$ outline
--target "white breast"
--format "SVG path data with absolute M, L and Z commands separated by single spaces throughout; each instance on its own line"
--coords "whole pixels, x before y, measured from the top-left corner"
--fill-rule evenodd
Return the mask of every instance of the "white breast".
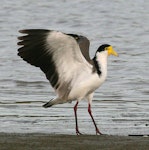
M 95 72 L 93 74 L 92 69 L 93 68 L 80 68 L 80 70 L 76 72 L 76 75 L 73 81 L 72 82 L 72 88 L 68 97 L 70 97 L 67 99 L 82 99 L 88 95 L 89 94 L 93 92 L 102 85 L 102 84 L 105 80 L 107 75 L 107 56 L 108 56 L 106 51 L 104 51 L 99 53 L 98 51 L 96 54 L 96 59 L 100 67 L 101 71 L 102 72 L 100 76 Z

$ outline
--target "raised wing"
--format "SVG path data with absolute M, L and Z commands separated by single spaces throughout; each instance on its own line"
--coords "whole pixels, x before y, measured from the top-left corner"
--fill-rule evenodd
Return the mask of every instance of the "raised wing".
M 69 35 L 75 38 L 77 42 L 79 45 L 81 51 L 86 60 L 87 60 L 90 64 L 92 60 L 90 59 L 89 50 L 90 43 L 88 39 L 85 37 L 80 35 L 72 34 L 66 34 Z
M 17 38 L 21 41 L 17 44 L 23 46 L 18 49 L 18 55 L 21 57 L 30 64 L 41 68 L 41 70 L 45 73 L 47 78 L 58 93 L 59 94 L 65 93 L 62 90 L 70 92 L 69 91 L 70 86 L 71 84 L 70 83 L 74 78 L 79 69 L 81 72 L 81 68 L 91 68 L 91 65 L 87 62 L 85 58 L 82 54 L 80 50 L 81 46 L 79 47 L 80 43 L 79 45 L 73 36 L 65 34 L 61 32 L 50 30 L 34 29 L 32 29 L 28 30 L 21 30 L 20 33 L 22 33 L 27 34 L 19 37 Z

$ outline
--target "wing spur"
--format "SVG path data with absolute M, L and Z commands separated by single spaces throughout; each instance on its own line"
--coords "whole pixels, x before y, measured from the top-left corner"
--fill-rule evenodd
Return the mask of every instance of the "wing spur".
M 24 60 L 32 65 L 33 65 L 40 68 L 45 74 L 47 78 L 50 82 L 52 86 L 58 93 L 60 95 L 64 94 L 64 90 L 65 91 L 69 92 L 70 84 L 76 74 L 77 70 L 81 67 L 91 67 L 89 63 L 90 59 L 88 49 L 89 51 L 89 43 L 88 39 L 82 36 L 75 35 L 71 34 L 67 34 L 57 31 L 50 30 L 36 29 L 31 29 L 27 30 L 20 30 L 19 32 L 24 34 L 26 35 L 18 37 L 19 40 L 18 45 L 22 46 L 18 49 L 18 55 Z M 76 37 L 74 36 L 78 36 L 78 40 Z

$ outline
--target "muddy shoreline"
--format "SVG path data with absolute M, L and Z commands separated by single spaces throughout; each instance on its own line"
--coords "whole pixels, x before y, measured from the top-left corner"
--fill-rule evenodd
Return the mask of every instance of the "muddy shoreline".
M 138 150 L 148 150 L 149 146 L 149 137 L 145 137 L 131 136 L 132 137 L 126 136 L 113 136 L 103 135 L 99 136 L 89 135 L 83 135 L 79 136 L 75 135 L 58 135 L 40 134 L 36 133 L 30 134 L 20 134 L 10 133 L 12 134 L 6 133 L 0 133 L 0 150 L 48 150 L 46 149 L 55 150 L 71 150 L 75 149 L 88 150 L 96 149 L 113 150 L 126 150 L 124 149 L 131 150 L 133 149 Z

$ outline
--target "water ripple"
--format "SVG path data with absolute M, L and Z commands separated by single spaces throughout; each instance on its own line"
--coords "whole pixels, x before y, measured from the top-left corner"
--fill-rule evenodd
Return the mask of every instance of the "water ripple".
M 140 1 L 136 0 L 130 1 L 117 1 L 101 0 L 89 1 L 79 0 L 75 1 L 61 0 L 59 2 L 46 0 L 40 1 L 24 1 L 17 0 L 13 1 L 5 1 L 1 4 L 0 15 L 0 29 L 1 34 L 0 47 L 0 113 L 0 132 L 19 132 L 28 133 L 33 132 L 65 134 L 75 134 L 75 124 L 73 108 L 76 103 L 55 106 L 46 110 L 41 106 L 52 98 L 56 96 L 54 91 L 50 86 L 44 75 L 38 68 L 31 66 L 24 62 L 17 55 L 17 36 L 19 36 L 18 30 L 25 28 L 44 28 L 60 30 L 69 33 L 76 33 L 86 35 L 91 41 L 91 48 L 90 53 L 92 57 L 100 44 L 106 43 L 110 43 L 119 54 L 119 58 L 110 57 L 108 67 L 108 77 L 106 82 L 96 92 L 93 99 L 92 110 L 96 121 L 102 132 L 108 134 L 117 134 L 121 135 L 136 134 L 149 134 L 149 91 L 148 87 L 149 83 L 149 78 L 148 66 L 149 62 L 148 41 L 149 37 L 148 30 L 149 19 L 148 18 L 148 1 Z M 94 128 L 87 110 L 87 101 L 79 103 L 78 113 L 79 127 L 82 132 L 91 134 L 95 133 Z

